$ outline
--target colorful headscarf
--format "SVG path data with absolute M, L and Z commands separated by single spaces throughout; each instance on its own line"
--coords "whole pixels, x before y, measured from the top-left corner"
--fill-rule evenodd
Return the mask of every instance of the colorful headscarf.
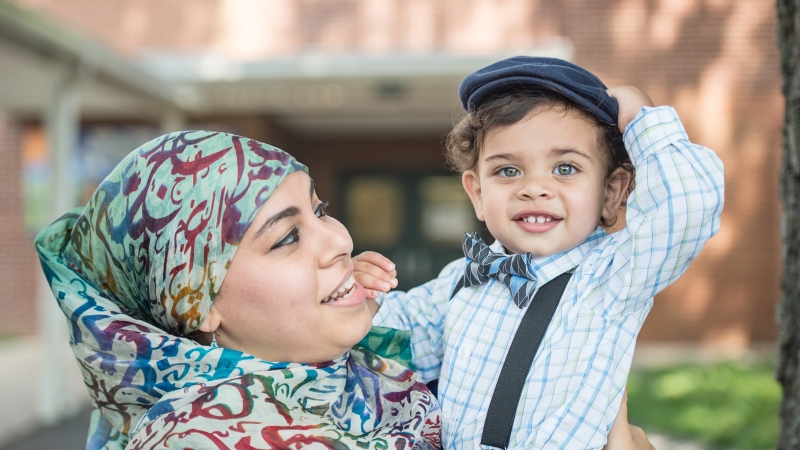
M 392 330 L 375 330 L 355 349 L 333 362 L 315 365 L 265 361 L 232 349 L 206 347 L 182 336 L 199 328 L 221 285 L 240 240 L 257 213 L 287 174 L 306 168 L 283 151 L 256 141 L 230 134 L 194 131 L 169 134 L 147 143 L 126 157 L 99 187 L 85 208 L 67 214 L 40 233 L 35 241 L 43 269 L 70 328 L 70 342 L 95 406 L 87 449 L 122 449 L 138 429 L 130 448 L 155 449 L 174 444 L 174 439 L 195 448 L 276 448 L 305 443 L 334 441 L 363 448 L 436 448 L 439 444 L 439 406 L 415 374 L 396 362 L 376 355 L 368 349 L 392 349 L 396 356 L 408 357 L 408 337 Z

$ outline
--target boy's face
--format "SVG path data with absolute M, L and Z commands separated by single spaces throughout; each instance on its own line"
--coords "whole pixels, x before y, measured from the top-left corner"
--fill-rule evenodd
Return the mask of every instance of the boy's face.
M 575 247 L 583 242 L 598 226 L 602 217 L 614 221 L 631 177 L 622 169 L 615 170 L 611 177 L 606 177 L 605 155 L 598 145 L 598 129 L 575 112 L 564 113 L 563 109 L 555 108 L 541 112 L 534 112 L 516 124 L 492 130 L 487 134 L 476 167 L 462 175 L 462 182 L 473 203 L 478 218 L 485 222 L 490 232 L 508 250 L 515 253 L 530 253 L 535 257 L 552 255 Z

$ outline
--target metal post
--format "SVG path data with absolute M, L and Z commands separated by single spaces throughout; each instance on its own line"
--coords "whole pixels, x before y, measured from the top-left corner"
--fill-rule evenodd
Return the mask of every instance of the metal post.
M 76 178 L 74 168 L 80 118 L 77 76 L 74 72 L 65 72 L 56 77 L 45 113 L 46 139 L 49 149 L 51 181 L 49 195 L 48 224 L 76 206 L 77 202 Z M 56 423 L 68 413 L 66 376 L 68 337 L 65 318 L 42 275 L 39 299 L 40 336 L 42 345 L 42 380 L 39 407 L 42 421 L 48 424 Z

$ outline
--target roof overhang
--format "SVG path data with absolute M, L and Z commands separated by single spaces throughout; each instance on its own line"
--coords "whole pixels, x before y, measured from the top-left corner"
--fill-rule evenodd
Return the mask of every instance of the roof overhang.
M 41 17 L 4 0 L 0 1 L 0 108 L 18 115 L 39 116 L 47 104 L 51 88 L 55 78 L 66 73 L 77 74 L 81 99 L 81 109 L 84 116 L 119 117 L 145 117 L 168 108 L 178 109 L 178 104 L 174 100 L 171 86 L 130 61 L 96 42 L 69 29 Z
M 441 133 L 451 128 L 455 116 L 462 112 L 457 93 L 459 85 L 464 76 L 495 61 L 520 54 L 571 59 L 574 48 L 568 39 L 558 38 L 519 52 L 481 55 L 427 54 L 309 54 L 247 62 L 243 62 L 212 55 L 161 54 L 147 56 L 142 63 L 151 73 L 174 84 L 178 101 L 195 115 L 210 116 L 252 114 L 270 115 L 281 125 L 302 134 L 314 133 L 319 135 L 381 133 Z

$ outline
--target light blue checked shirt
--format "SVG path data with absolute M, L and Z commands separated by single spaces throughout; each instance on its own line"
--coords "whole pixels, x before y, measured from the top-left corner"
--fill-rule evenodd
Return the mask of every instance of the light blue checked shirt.
M 724 196 L 723 164 L 713 151 L 691 143 L 672 107 L 643 108 L 627 128 L 623 138 L 636 169 L 636 187 L 628 200 L 626 228 L 607 236 L 600 228 L 579 246 L 555 256 L 533 259 L 537 287 L 574 268 L 574 272 L 534 360 L 517 411 L 508 448 L 563 449 L 602 448 L 619 409 L 634 350 L 636 337 L 652 304 L 654 295 L 676 280 L 719 228 Z M 461 291 L 450 301 L 449 297 L 465 268 L 465 258 L 446 265 L 438 278 L 405 293 L 392 291 L 383 298 L 373 324 L 411 330 L 414 362 L 425 382 L 439 378 L 439 394 L 443 419 L 442 440 L 447 449 L 478 449 L 490 400 L 506 354 L 525 310 L 513 305 L 508 288 L 494 280 Z M 491 246 L 495 252 L 504 252 L 500 242 Z

